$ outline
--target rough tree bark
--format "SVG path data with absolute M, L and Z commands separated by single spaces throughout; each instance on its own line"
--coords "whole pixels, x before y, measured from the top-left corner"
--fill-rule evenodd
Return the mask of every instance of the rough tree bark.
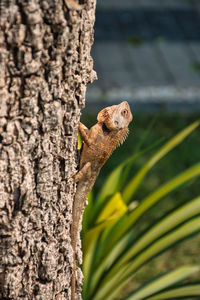
M 71 0 L 33 0 L 29 1 L 19 0 L 0 0 L 0 132 L 0 236 L 1 240 L 0 247 L 1 266 L 0 271 L 0 299 L 70 299 L 71 269 L 73 264 L 70 234 L 70 227 L 72 215 L 72 206 L 75 189 L 73 179 L 69 177 L 75 172 L 76 164 L 76 146 L 77 134 L 76 130 L 80 115 L 80 109 L 84 107 L 86 84 L 94 80 L 93 62 L 90 54 L 91 46 L 93 42 L 93 31 L 95 7 L 95 0 L 88 0 L 84 3 L 77 3 Z M 77 295 L 77 299 L 81 299 L 80 295 L 82 276 L 79 269 Z M 78 256 L 81 261 L 81 251 L 79 246 Z

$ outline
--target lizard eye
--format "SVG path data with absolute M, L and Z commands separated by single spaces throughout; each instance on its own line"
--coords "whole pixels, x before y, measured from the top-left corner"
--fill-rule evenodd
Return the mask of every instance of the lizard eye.
M 123 117 L 127 117 L 128 115 L 128 111 L 129 110 L 126 109 L 122 110 L 121 114 Z

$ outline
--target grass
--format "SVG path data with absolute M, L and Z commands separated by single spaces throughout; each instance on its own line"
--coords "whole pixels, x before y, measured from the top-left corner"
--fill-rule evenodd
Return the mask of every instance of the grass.
M 130 133 L 126 142 L 121 147 L 117 148 L 103 168 L 95 185 L 94 192 L 98 190 L 103 183 L 106 177 L 111 171 L 115 167 L 128 157 L 138 146 L 144 139 L 141 149 L 145 149 L 152 145 L 156 146 L 137 159 L 132 170 L 132 175 L 138 170 L 157 149 L 160 146 L 168 139 L 172 137 L 183 128 L 200 118 L 200 113 L 191 115 L 160 114 L 156 115 L 138 113 L 134 115 L 134 119 L 130 127 Z M 200 161 L 200 130 L 197 129 L 182 143 L 172 151 L 163 159 L 157 164 L 147 176 L 142 185 L 136 193 L 136 200 L 140 201 L 147 194 L 180 172 Z M 133 283 L 137 287 L 145 281 L 149 280 L 158 273 L 168 268 L 174 268 L 179 265 L 189 263 L 196 263 L 200 264 L 199 252 L 200 240 L 200 235 L 185 242 L 160 256 L 151 262 L 144 268 L 139 271 Z M 199 180 L 197 179 L 188 183 L 167 196 L 149 211 L 148 215 L 141 219 L 137 226 L 137 231 L 141 231 L 145 229 L 162 215 L 185 202 L 199 195 Z M 80 120 L 89 128 L 96 123 L 96 115 L 87 113 Z

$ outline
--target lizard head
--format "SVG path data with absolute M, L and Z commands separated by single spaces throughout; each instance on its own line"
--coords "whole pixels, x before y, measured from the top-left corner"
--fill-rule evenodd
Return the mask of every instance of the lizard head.
M 120 105 L 115 105 L 108 107 L 107 107 L 100 111 L 97 117 L 98 122 L 100 123 L 100 122 L 104 123 L 106 127 L 110 130 L 119 130 L 125 128 L 127 128 L 133 117 L 128 102 L 124 101 L 119 104 Z

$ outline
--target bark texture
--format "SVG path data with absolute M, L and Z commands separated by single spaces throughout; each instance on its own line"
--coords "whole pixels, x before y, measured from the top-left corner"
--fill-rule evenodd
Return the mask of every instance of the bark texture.
M 16 0 L 0 1 L 0 152 L 0 253 L 1 262 L 0 271 L 0 299 L 70 299 L 71 269 L 73 262 L 73 253 L 71 248 L 70 231 L 70 226 L 72 218 L 72 206 L 75 190 L 74 180 L 69 177 L 75 172 L 76 164 L 75 156 L 77 135 L 76 130 L 80 115 L 80 109 L 84 107 L 86 84 L 94 80 L 93 62 L 90 54 L 91 46 L 93 42 L 93 32 L 95 5 L 95 0 L 89 0 L 85 3 L 77 3 L 70 0 L 34 0 L 30 1 Z M 77 277 L 81 286 L 82 275 L 80 269 Z M 81 298 L 79 285 L 77 289 L 77 299 Z M 78 249 L 79 262 L 81 259 L 81 250 Z

